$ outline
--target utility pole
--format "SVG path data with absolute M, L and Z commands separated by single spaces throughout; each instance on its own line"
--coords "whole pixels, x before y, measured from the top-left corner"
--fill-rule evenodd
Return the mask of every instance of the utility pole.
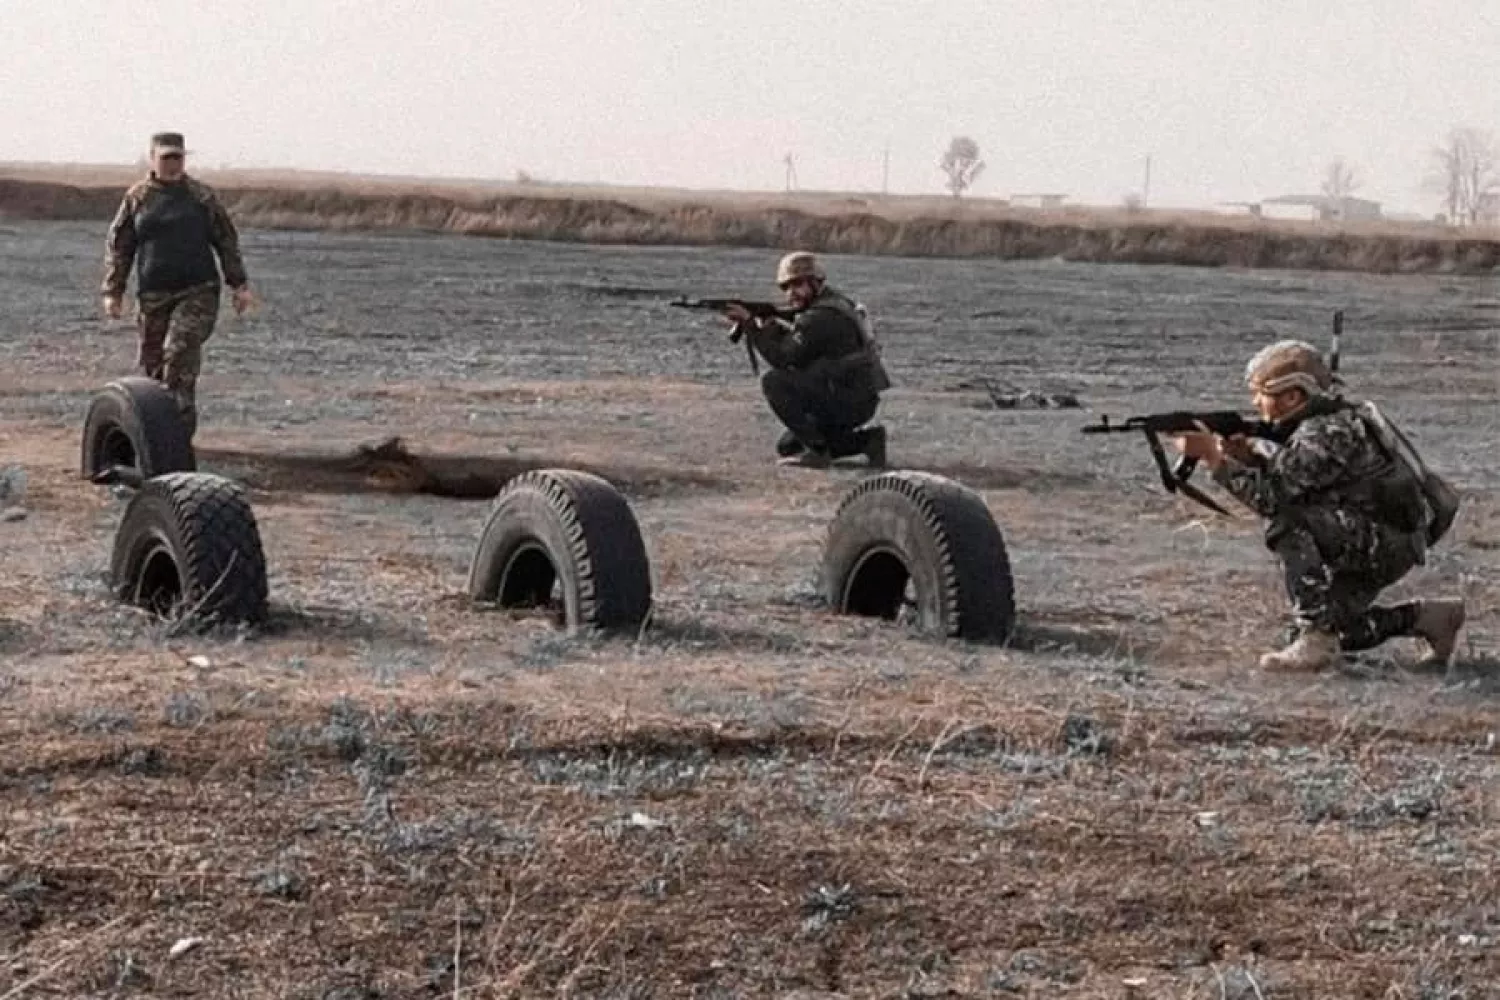
M 789 193 L 794 190 L 797 182 L 793 155 L 790 151 L 785 156 L 783 161 L 785 165 L 785 190 Z
M 881 192 L 883 196 L 888 195 L 889 168 L 890 162 L 890 146 L 888 141 L 884 149 Z
M 1149 199 L 1151 175 L 1151 165 L 1152 157 L 1148 152 L 1145 159 L 1145 173 L 1142 193 L 1141 208 L 1147 207 L 1149 203 Z

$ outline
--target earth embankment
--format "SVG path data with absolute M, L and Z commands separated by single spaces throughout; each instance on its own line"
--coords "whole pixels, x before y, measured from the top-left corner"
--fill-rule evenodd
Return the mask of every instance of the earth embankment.
M 350 187 L 220 183 L 218 189 L 242 226 L 270 229 L 435 232 L 503 238 L 610 244 L 806 248 L 823 252 L 885 256 L 1020 259 L 1060 258 L 1067 261 L 1391 273 L 1492 274 L 1500 263 L 1500 239 L 1457 233 L 1430 225 L 1342 228 L 1199 213 L 997 211 L 960 206 L 884 212 L 879 199 L 840 198 L 787 205 L 749 196 L 741 204 L 725 197 L 643 199 L 600 197 L 592 192 L 495 193 L 448 188 Z M 0 178 L 0 220 L 107 220 L 124 190 L 118 185 L 73 185 L 33 179 Z

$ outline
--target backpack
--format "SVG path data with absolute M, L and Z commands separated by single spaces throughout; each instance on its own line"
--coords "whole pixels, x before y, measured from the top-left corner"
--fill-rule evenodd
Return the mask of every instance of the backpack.
M 1431 512 L 1431 517 L 1426 530 L 1426 540 L 1429 547 L 1435 545 L 1449 530 L 1461 506 L 1461 498 L 1448 482 L 1427 468 L 1414 447 L 1399 429 L 1373 402 L 1365 401 L 1356 407 L 1359 414 L 1373 431 L 1382 447 L 1399 461 L 1416 480 Z

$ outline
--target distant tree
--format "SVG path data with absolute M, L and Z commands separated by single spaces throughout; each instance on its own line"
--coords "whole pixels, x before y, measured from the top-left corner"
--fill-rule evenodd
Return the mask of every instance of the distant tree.
M 939 164 L 947 178 L 945 185 L 955 198 L 961 197 L 964 192 L 970 188 L 985 166 L 981 159 L 979 145 L 971 138 L 959 136 L 952 139 Z
M 1432 171 L 1427 180 L 1428 186 L 1442 196 L 1446 219 L 1453 225 L 1472 225 L 1481 221 L 1486 209 L 1493 199 L 1500 195 L 1500 146 L 1492 133 L 1468 127 L 1458 127 L 1451 130 L 1443 144 L 1432 150 Z
M 1362 184 L 1355 172 L 1342 158 L 1335 158 L 1328 166 L 1321 187 L 1321 192 L 1326 199 L 1333 202 L 1339 202 L 1352 196 Z

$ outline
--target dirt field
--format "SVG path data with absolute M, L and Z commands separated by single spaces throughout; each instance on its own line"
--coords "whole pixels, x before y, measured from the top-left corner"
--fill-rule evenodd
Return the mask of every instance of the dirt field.
M 862 470 L 778 470 L 769 457 L 777 429 L 716 318 L 666 307 L 676 293 L 769 295 L 774 253 L 251 232 L 244 244 L 265 307 L 242 322 L 227 312 L 206 352 L 199 465 L 248 483 L 270 563 L 274 621 L 261 635 L 189 639 L 111 601 L 101 579 L 123 500 L 77 479 L 78 435 L 90 392 L 133 362 L 133 330 L 97 318 L 101 226 L 21 224 L 0 229 L 0 461 L 27 471 L 26 518 L 0 524 L 0 996 L 400 997 L 937 996 L 1470 998 L 1500 995 L 1498 664 L 1500 297 L 1492 280 L 833 257 L 830 267 L 877 315 L 896 387 L 883 405 L 894 466 L 935 470 L 981 490 L 1011 549 L 1021 626 L 1008 647 L 925 641 L 882 623 L 827 614 L 814 575 L 828 517 Z M 1467 496 L 1456 530 L 1401 592 L 1464 593 L 1472 622 L 1453 678 L 1411 672 L 1416 646 L 1397 643 L 1330 676 L 1288 679 L 1253 669 L 1284 626 L 1284 599 L 1253 519 L 1224 520 L 1159 491 L 1143 440 L 1081 436 L 1085 421 L 1184 406 L 1242 406 L 1242 361 L 1266 340 L 1289 334 L 1325 342 L 1333 309 L 1346 310 L 1344 369 L 1355 390 L 1382 402 Z M 296 454 L 340 455 L 394 434 L 422 453 L 599 470 L 630 496 L 652 557 L 657 612 L 638 638 L 564 638 L 543 619 L 470 609 L 462 592 L 485 501 L 377 492 L 330 460 L 319 473 Z M 1007 389 L 1076 392 L 1088 410 L 994 410 L 978 377 Z M 173 959 L 174 941 L 204 939 Z

